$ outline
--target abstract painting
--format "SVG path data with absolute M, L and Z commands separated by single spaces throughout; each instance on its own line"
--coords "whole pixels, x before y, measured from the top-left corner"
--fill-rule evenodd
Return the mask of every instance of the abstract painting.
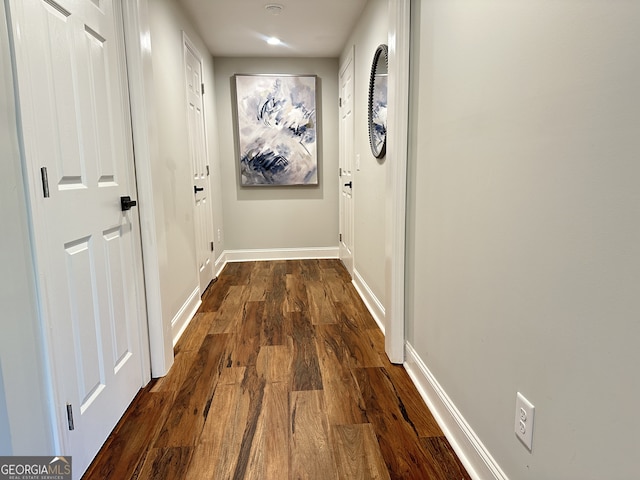
M 316 185 L 318 181 L 316 111 L 316 76 L 264 75 L 244 75 L 236 74 L 235 78 L 241 186 L 288 185 Z
M 387 84 L 388 80 L 386 74 L 376 74 L 374 78 L 371 117 L 371 140 L 372 146 L 375 152 L 383 152 L 386 144 L 387 124 Z
M 387 45 L 383 44 L 378 46 L 374 55 L 371 69 L 369 90 L 368 109 L 368 124 L 370 145 L 372 153 L 376 158 L 380 159 L 384 157 L 386 153 L 387 119 L 388 59 L 388 49 Z

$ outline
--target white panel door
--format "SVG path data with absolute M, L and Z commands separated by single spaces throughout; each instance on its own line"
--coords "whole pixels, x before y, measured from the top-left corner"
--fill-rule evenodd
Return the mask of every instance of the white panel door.
M 142 302 L 140 237 L 137 208 L 121 211 L 121 196 L 135 197 L 133 157 L 124 56 L 121 7 L 118 0 L 10 0 L 25 154 L 28 167 L 40 296 L 49 349 L 62 454 L 73 456 L 74 477 L 79 478 L 91 461 L 144 382 L 143 368 L 148 359 L 142 356 L 141 323 L 145 321 Z M 67 405 L 73 414 L 73 427 L 67 419 Z M 41 169 L 48 173 L 46 181 L 41 175 Z
M 196 247 L 198 266 L 200 291 L 202 295 L 214 276 L 213 239 L 213 225 L 209 169 L 207 154 L 203 105 L 202 70 L 200 56 L 185 36 L 184 41 L 185 71 L 187 94 L 187 110 L 189 137 L 189 153 L 192 165 L 194 192 L 194 204 L 196 235 Z
M 353 186 L 354 142 L 354 119 L 353 115 L 354 101 L 354 75 L 353 54 L 351 53 L 345 61 L 340 70 L 340 106 L 339 110 L 340 120 L 339 140 L 340 146 L 340 178 L 339 195 L 340 225 L 339 252 L 340 258 L 349 272 L 353 276 L 354 263 L 353 256 L 354 234 L 354 209 Z

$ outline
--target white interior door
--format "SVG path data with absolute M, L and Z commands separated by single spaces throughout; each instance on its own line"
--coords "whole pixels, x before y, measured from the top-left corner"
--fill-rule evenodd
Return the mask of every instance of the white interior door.
M 340 144 L 340 175 L 339 198 L 340 221 L 339 256 L 349 272 L 353 277 L 354 212 L 353 181 L 354 147 L 354 119 L 353 115 L 354 101 L 354 76 L 353 49 L 340 70 L 340 106 L 339 110 L 340 122 L 339 140 Z
M 40 300 L 49 352 L 61 454 L 73 456 L 74 478 L 80 477 L 144 382 L 149 362 L 145 347 L 140 240 L 137 208 L 122 211 L 121 196 L 135 197 L 135 183 L 124 56 L 121 5 L 119 0 L 10 0 L 24 147 L 29 178 Z
M 201 57 L 186 36 L 184 36 L 185 71 L 187 94 L 187 109 L 189 136 L 189 152 L 192 164 L 194 193 L 194 204 L 196 235 L 196 247 L 198 264 L 200 292 L 203 293 L 214 277 L 214 260 L 213 225 L 210 180 L 205 131 L 205 123 L 203 107 L 203 87 Z

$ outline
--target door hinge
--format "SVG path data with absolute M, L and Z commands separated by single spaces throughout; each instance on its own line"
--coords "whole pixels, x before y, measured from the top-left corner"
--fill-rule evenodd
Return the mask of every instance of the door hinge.
M 47 167 L 41 167 L 41 174 L 43 190 L 43 194 L 44 198 L 49 198 L 50 196 L 48 181 L 48 178 Z
M 201 83 L 201 94 L 204 95 L 205 93 L 205 88 L 204 83 Z
M 66 406 L 68 423 L 68 427 L 70 431 L 74 431 L 74 424 L 72 406 L 71 404 L 67 404 Z
M 342 177 L 343 173 L 343 172 L 342 168 L 339 168 L 339 176 Z
M 214 250 L 214 243 L 213 241 L 211 242 L 210 243 L 211 252 L 215 251 Z
M 206 165 L 206 175 L 209 176 L 210 174 L 210 166 L 208 165 Z
M 342 99 L 340 96 L 339 101 L 339 107 L 342 107 Z
M 339 234 L 339 241 L 342 242 L 342 234 Z

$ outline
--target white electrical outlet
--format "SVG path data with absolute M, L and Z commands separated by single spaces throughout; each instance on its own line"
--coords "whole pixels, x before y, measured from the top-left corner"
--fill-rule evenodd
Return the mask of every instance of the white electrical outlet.
M 356 167 L 356 171 L 360 171 L 360 153 L 356 154 L 355 159 Z
M 528 449 L 530 452 L 532 449 L 533 430 L 535 407 L 519 392 L 517 391 L 515 421 L 515 431 L 516 435 L 520 440 Z
M 217 230 L 217 234 L 218 242 L 222 241 L 221 240 L 221 235 L 222 237 L 221 229 L 219 229 Z

